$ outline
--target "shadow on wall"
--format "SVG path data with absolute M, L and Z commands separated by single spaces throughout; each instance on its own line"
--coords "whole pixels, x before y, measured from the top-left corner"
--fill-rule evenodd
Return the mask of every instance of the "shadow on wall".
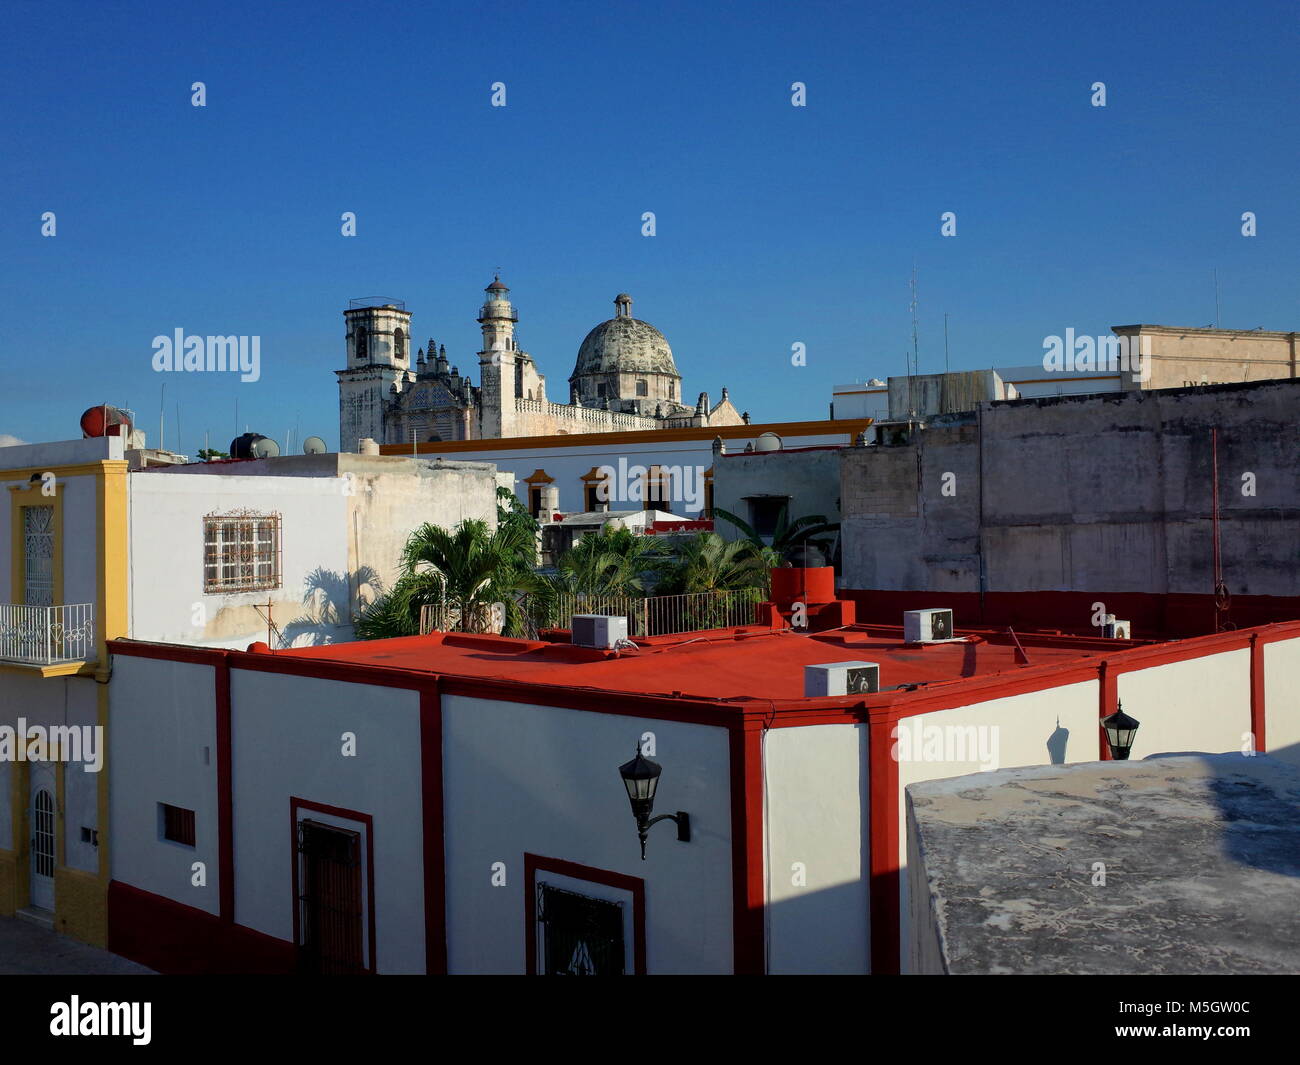
M 1051 765 L 1065 765 L 1069 734 L 1069 730 L 1061 726 L 1058 719 L 1056 727 L 1047 740 L 1046 745 Z
M 372 567 L 363 566 L 350 574 L 343 574 L 318 567 L 305 578 L 302 602 L 308 611 L 281 627 L 281 647 L 300 647 L 352 641 L 353 637 L 353 622 L 360 612 L 383 593 L 382 579 Z

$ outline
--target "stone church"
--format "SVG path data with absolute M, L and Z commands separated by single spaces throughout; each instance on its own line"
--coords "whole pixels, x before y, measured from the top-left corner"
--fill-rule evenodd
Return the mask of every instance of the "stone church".
M 345 312 L 347 368 L 339 371 L 341 451 L 355 452 L 365 437 L 384 444 L 490 438 L 521 437 L 737 425 L 750 420 L 732 405 L 726 387 L 715 405 L 703 391 L 693 405 L 683 402 L 680 379 L 668 341 L 655 327 L 632 316 L 632 298 L 624 293 L 614 298 L 616 316 L 593 327 L 580 346 L 564 404 L 547 397 L 546 380 L 529 353 L 519 347 L 515 331 L 518 316 L 499 277 L 488 288 L 478 319 L 484 339 L 477 355 L 480 383 L 476 386 L 432 339 L 411 358 L 411 314 L 402 303 L 355 299 Z

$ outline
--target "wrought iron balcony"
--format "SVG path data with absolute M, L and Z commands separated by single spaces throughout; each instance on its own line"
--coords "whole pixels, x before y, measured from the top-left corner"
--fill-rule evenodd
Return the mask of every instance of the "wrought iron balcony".
M 52 606 L 37 606 L 18 604 L 0 604 L 0 660 L 36 665 L 51 665 L 84 661 L 94 658 L 95 650 L 93 604 L 79 604 Z

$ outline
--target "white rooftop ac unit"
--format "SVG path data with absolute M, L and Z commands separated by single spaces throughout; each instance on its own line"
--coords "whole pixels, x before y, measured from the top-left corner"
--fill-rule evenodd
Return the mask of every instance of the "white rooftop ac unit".
M 904 638 L 906 643 L 925 643 L 952 640 L 954 636 L 953 613 L 951 609 L 937 609 L 931 609 L 908 611 L 904 612 Z
M 804 697 L 854 695 L 875 693 L 879 691 L 879 667 L 877 663 L 861 661 L 845 661 L 822 664 L 806 665 L 804 671 Z
M 1116 620 L 1113 615 L 1107 615 L 1107 620 L 1103 628 L 1104 637 L 1127 640 L 1131 638 L 1131 622 L 1126 620 Z
M 628 639 L 628 625 L 626 616 L 589 615 L 572 615 L 571 620 L 571 645 L 601 649 L 611 649 L 617 646 L 619 642 Z

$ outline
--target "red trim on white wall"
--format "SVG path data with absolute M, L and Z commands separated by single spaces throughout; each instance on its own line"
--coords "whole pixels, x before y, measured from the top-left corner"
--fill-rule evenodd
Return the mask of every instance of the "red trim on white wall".
M 898 972 L 900 955 L 898 824 L 900 802 L 898 768 L 891 755 L 893 725 L 902 718 L 1088 681 L 1099 683 L 1099 718 L 1114 711 L 1119 674 L 1240 649 L 1250 650 L 1251 720 L 1258 751 L 1265 750 L 1264 644 L 1300 637 L 1300 622 L 1277 623 L 1163 644 L 1110 651 L 1105 656 L 932 685 L 928 691 L 871 695 L 870 700 L 787 700 L 783 703 L 623 694 L 611 701 L 606 693 L 509 680 L 457 677 L 392 667 L 119 640 L 109 642 L 111 653 L 213 665 L 217 675 L 218 766 L 222 909 L 223 918 L 233 920 L 234 879 L 229 751 L 229 667 L 415 690 L 421 692 L 422 796 L 426 821 L 423 839 L 427 967 L 431 973 L 446 971 L 445 861 L 443 843 L 441 693 L 722 727 L 729 729 L 732 846 L 733 946 L 736 973 L 762 973 L 766 967 L 762 733 L 765 728 L 867 722 L 870 729 L 869 780 L 871 951 L 873 972 Z M 1098 756 L 1106 760 L 1110 752 L 1098 727 Z M 295 884 L 295 943 L 298 921 Z
M 443 776 L 443 728 L 440 694 L 435 688 L 420 691 L 421 793 L 426 969 L 427 974 L 443 975 L 447 973 L 446 875 Z
M 729 733 L 732 855 L 733 941 L 734 973 L 738 975 L 762 975 L 766 973 L 766 887 L 764 841 L 764 775 L 762 722 L 751 719 Z
M 874 976 L 896 974 L 900 971 L 900 896 L 899 821 L 901 800 L 898 763 L 893 754 L 894 741 L 893 732 L 898 718 L 881 716 L 870 719 L 868 756 L 869 776 L 870 920 L 869 925 L 871 972 Z
M 1250 638 L 1250 711 L 1254 750 L 1258 752 L 1265 752 L 1267 748 L 1266 721 L 1266 697 L 1264 651 L 1265 643 L 1259 632 L 1252 632 Z

